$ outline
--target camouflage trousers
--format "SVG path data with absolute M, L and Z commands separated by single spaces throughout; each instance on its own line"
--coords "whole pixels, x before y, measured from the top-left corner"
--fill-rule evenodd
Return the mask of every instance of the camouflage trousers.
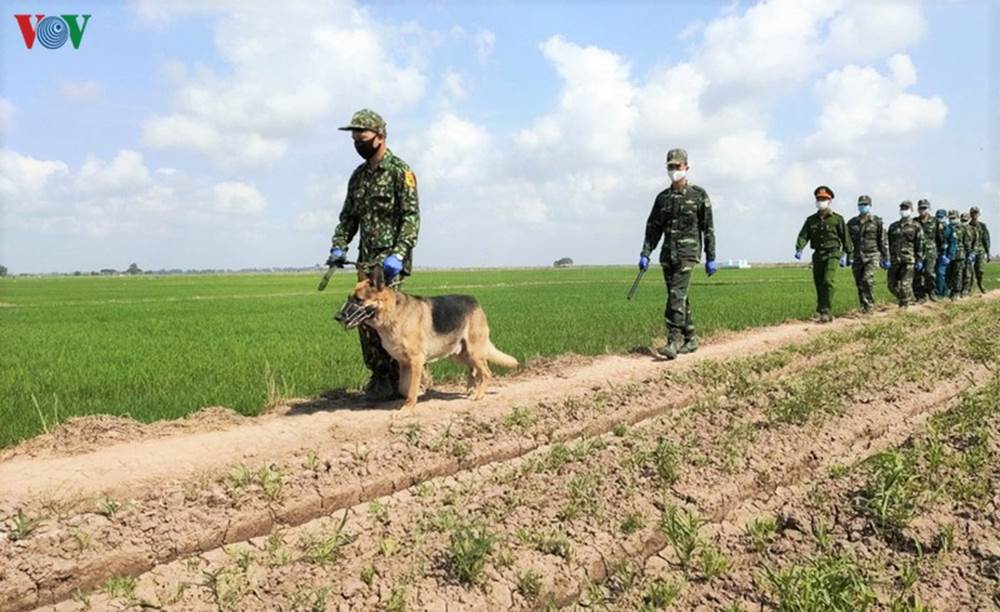
M 914 302 L 913 284 L 914 274 L 914 264 L 893 263 L 888 272 L 888 283 L 890 291 L 897 299 L 900 306 L 908 306 Z
M 682 335 L 686 340 L 694 337 L 695 333 L 688 295 L 692 271 L 694 263 L 676 261 L 667 263 L 661 263 L 667 290 L 667 301 L 664 315 L 669 339 L 678 337 Z
M 975 275 L 975 264 L 966 260 L 962 283 L 962 289 L 961 293 L 964 295 L 968 295 L 971 293 L 972 285 Z
M 838 265 L 839 257 L 824 258 L 813 255 L 812 263 L 812 268 L 814 284 L 817 295 L 817 306 L 816 311 L 821 314 L 831 314 L 832 303 L 834 298 L 835 288 L 835 276 Z
M 977 256 L 973 269 L 975 280 L 981 292 L 985 293 L 983 282 L 983 278 L 984 274 L 983 270 L 983 266 L 986 262 L 986 253 L 979 253 Z
M 964 258 L 957 258 L 949 263 L 947 274 L 947 282 L 950 296 L 952 299 L 960 297 L 964 283 L 964 277 L 966 262 Z
M 365 325 L 360 325 L 359 330 L 360 344 L 365 365 L 372 373 L 372 380 L 384 380 L 390 382 L 392 390 L 398 388 L 399 372 L 399 365 L 382 346 L 380 338 L 376 331 Z
M 923 270 L 919 272 L 915 272 L 913 283 L 913 291 L 915 299 L 919 300 L 926 299 L 935 299 L 936 285 L 935 270 L 937 258 L 936 254 L 923 257 Z
M 856 260 L 852 266 L 855 283 L 857 288 L 860 307 L 866 312 L 872 311 L 875 303 L 874 297 L 875 275 L 878 265 L 876 260 Z
M 949 291 L 948 288 L 947 275 L 949 266 L 942 263 L 935 262 L 935 283 L 938 296 L 943 297 L 947 297 Z

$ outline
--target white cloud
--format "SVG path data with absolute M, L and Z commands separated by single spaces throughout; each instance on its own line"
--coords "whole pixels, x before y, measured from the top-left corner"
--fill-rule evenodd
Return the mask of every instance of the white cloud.
M 807 140 L 814 149 L 822 151 L 846 150 L 863 141 L 873 145 L 889 137 L 895 142 L 900 138 L 912 136 L 941 125 L 947 114 L 947 107 L 940 97 L 926 98 L 904 91 L 916 83 L 916 70 L 909 56 L 898 54 L 888 60 L 889 73 L 884 75 L 873 68 L 851 65 L 831 72 L 816 85 L 816 92 L 823 105 L 819 120 L 819 131 Z
M 73 100 L 81 100 L 97 98 L 103 94 L 103 87 L 97 82 L 92 80 L 75 82 L 73 81 L 65 81 L 60 84 L 59 93 L 64 97 Z
M 4 148 L 0 152 L 0 198 L 4 203 L 4 209 L 8 211 L 27 211 L 44 208 L 47 204 L 41 196 L 45 193 L 51 183 L 69 175 L 68 165 L 60 161 L 41 160 Z
M 443 77 L 443 85 L 445 94 L 449 99 L 456 100 L 461 100 L 467 97 L 467 93 L 463 78 L 460 74 L 449 68 L 445 73 Z
M 150 173 L 144 164 L 142 154 L 132 150 L 122 150 L 108 163 L 93 157 L 88 158 L 74 176 L 74 187 L 81 192 L 94 193 L 102 193 L 140 189 L 150 183 Z
M 484 29 L 478 31 L 474 40 L 476 47 L 477 55 L 480 60 L 484 60 L 490 57 L 494 50 L 496 39 L 495 34 L 489 30 Z
M 450 113 L 446 113 L 428 126 L 424 139 L 406 144 L 404 149 L 419 151 L 419 155 L 413 162 L 420 170 L 418 177 L 422 184 L 439 182 L 466 182 L 480 179 L 487 175 L 491 167 L 489 160 L 492 154 L 492 140 L 486 129 Z
M 420 54 L 405 46 L 390 28 L 373 21 L 364 10 L 347 1 L 318 3 L 296 2 L 282 4 L 280 20 L 273 19 L 272 3 L 218 3 L 229 10 L 215 24 L 216 51 L 229 67 L 222 74 L 203 68 L 183 70 L 174 65 L 169 71 L 178 84 L 172 113 L 152 117 L 144 124 L 144 140 L 149 146 L 178 148 L 208 155 L 227 168 L 265 165 L 283 157 L 292 141 L 315 138 L 317 128 L 346 119 L 356 109 L 368 105 L 388 113 L 412 106 L 424 96 L 425 78 L 415 58 Z
M 263 211 L 266 205 L 265 199 L 253 185 L 235 181 L 227 181 L 217 184 L 213 187 L 215 208 L 221 212 L 243 214 L 254 214 Z
M 920 40 L 926 32 L 926 24 L 919 2 L 908 0 L 880 0 L 873 2 L 851 2 L 831 20 L 824 53 L 845 62 L 869 61 L 906 48 Z

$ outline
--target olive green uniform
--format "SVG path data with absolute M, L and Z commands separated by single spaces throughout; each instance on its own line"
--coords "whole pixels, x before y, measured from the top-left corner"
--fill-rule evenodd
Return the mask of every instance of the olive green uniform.
M 813 278 L 817 296 L 817 313 L 830 316 L 835 289 L 835 275 L 839 260 L 842 255 L 849 255 L 854 250 L 844 219 L 840 214 L 831 211 L 825 218 L 818 211 L 808 217 L 799 233 L 794 250 L 801 251 L 808 243 L 813 249 L 812 264 Z

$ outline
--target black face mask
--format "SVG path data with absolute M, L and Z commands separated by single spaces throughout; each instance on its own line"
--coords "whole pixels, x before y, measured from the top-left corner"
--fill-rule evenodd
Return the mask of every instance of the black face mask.
M 368 160 L 374 156 L 378 149 L 374 143 L 374 138 L 367 140 L 358 140 L 354 141 L 354 146 L 357 152 L 363 159 Z

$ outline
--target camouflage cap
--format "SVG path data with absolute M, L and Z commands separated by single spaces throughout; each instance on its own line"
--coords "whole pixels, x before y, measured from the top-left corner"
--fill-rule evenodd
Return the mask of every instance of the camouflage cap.
M 979 207 L 975 206 L 974 206 L 970 208 L 970 214 L 978 214 L 981 212 L 980 211 Z
M 348 125 L 338 128 L 340 130 L 371 130 L 380 133 L 384 133 L 386 128 L 386 124 L 383 118 L 373 110 L 365 108 L 358 111 L 353 114 Z
M 947 211 L 944 209 L 938 209 L 935 214 L 936 218 L 943 219 L 948 216 L 947 215 Z
M 814 191 L 814 196 L 818 198 L 822 196 L 826 198 L 832 199 L 835 197 L 832 189 L 824 185 L 819 185 Z
M 677 148 L 668 151 L 666 158 L 666 164 L 684 164 L 688 163 L 688 156 L 686 150 Z
M 961 212 L 960 217 L 961 221 L 967 221 L 971 218 L 970 217 L 969 213 L 965 212 Z
M 859 195 L 857 203 L 860 205 L 864 204 L 865 205 L 871 205 L 871 200 L 870 196 L 866 195 Z
M 957 210 L 956 209 L 952 209 L 948 211 L 948 218 L 951 219 L 957 219 L 959 218 L 959 214 Z
M 930 208 L 930 204 L 929 200 L 925 199 L 920 199 L 918 202 L 918 208 L 921 210 L 929 209 Z
M 912 202 L 908 200 L 905 200 L 900 203 L 899 208 L 902 209 L 911 209 L 914 207 L 913 206 Z

